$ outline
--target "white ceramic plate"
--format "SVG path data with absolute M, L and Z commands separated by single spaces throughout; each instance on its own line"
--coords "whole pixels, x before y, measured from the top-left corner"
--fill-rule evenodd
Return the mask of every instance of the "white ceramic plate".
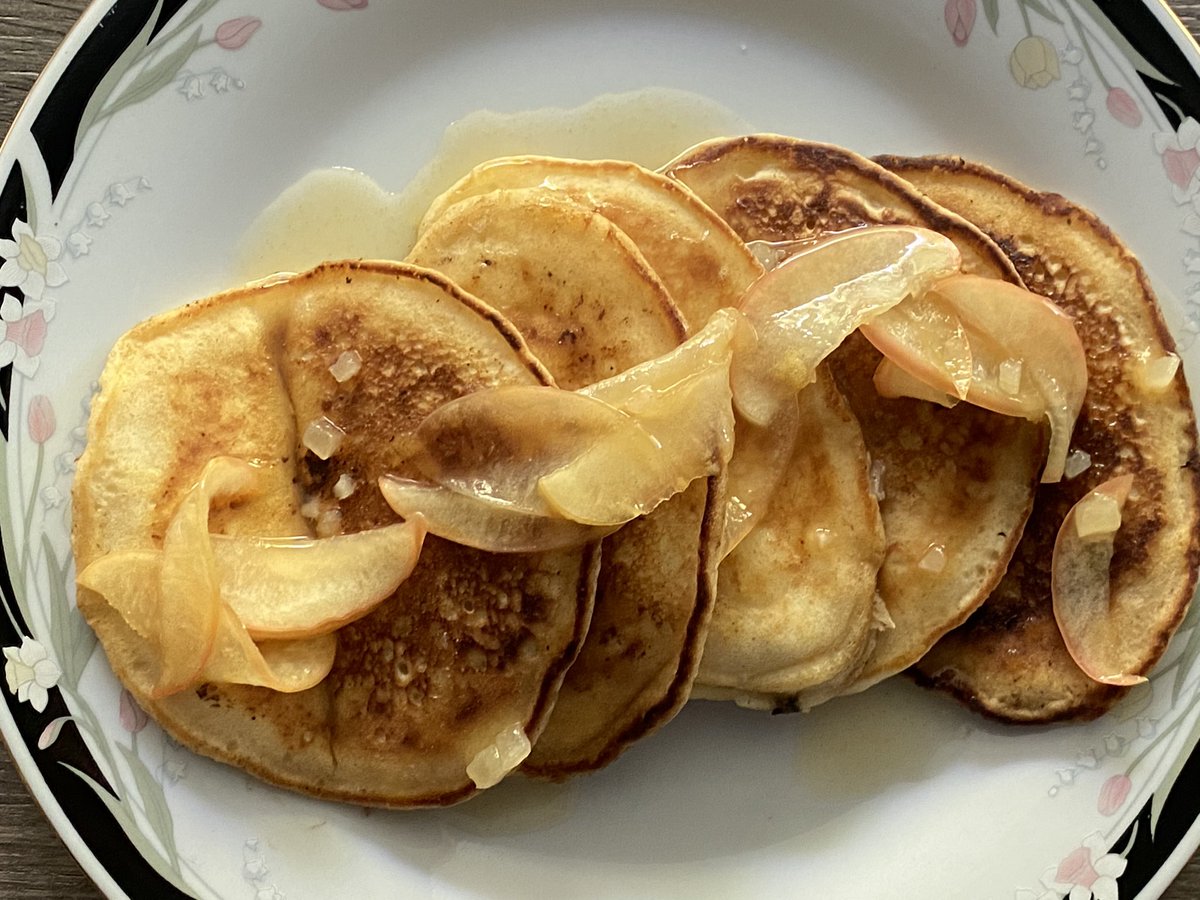
M 67 498 L 92 384 L 115 337 L 143 316 L 231 284 L 240 237 L 274 196 L 314 166 L 351 165 L 398 189 L 415 175 L 452 121 L 480 108 L 574 107 L 602 94 L 659 86 L 699 93 L 758 128 L 837 142 L 866 153 L 960 152 L 1093 207 L 1144 259 L 1195 384 L 1200 382 L 1200 197 L 1198 52 L 1161 4 L 1080 0 L 812 0 L 623 0 L 605 5 L 571 0 L 424 2 L 417 0 L 120 0 L 91 9 L 42 77 L 0 153 L 1 363 L 3 598 L 0 637 L 6 659 L 0 727 L 26 779 L 77 857 L 110 895 L 223 897 L 710 896 L 1098 898 L 1157 896 L 1197 846 L 1198 716 L 1197 616 L 1190 616 L 1151 683 L 1094 724 L 1022 730 L 996 726 L 901 681 L 799 716 L 767 718 L 715 704 L 698 705 L 600 774 L 558 787 L 511 783 L 463 807 L 440 812 L 375 813 L 297 798 L 176 747 L 128 703 L 74 608 Z

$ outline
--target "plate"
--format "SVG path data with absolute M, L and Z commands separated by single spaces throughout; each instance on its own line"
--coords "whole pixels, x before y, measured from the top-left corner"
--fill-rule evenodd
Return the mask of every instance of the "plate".
M 458 809 L 412 813 L 373 812 L 299 798 L 189 753 L 164 737 L 124 695 L 74 606 L 68 493 L 94 383 L 113 340 L 141 317 L 233 284 L 247 229 L 284 188 L 317 166 L 351 166 L 398 190 L 432 157 L 447 126 L 479 109 L 575 108 L 601 95 L 649 89 L 657 128 L 696 126 L 695 109 L 718 110 L 755 128 L 838 142 L 865 153 L 960 152 L 1094 208 L 1144 260 L 1193 383 L 1200 383 L 1200 54 L 1163 4 L 1080 0 L 843 0 L 840 4 L 775 0 L 628 0 L 603 6 L 572 0 L 511 3 L 338 0 L 122 0 L 90 9 L 38 83 L 0 152 L 1 440 L 0 534 L 4 548 L 0 728 L 24 776 L 71 850 L 108 895 L 141 897 L 648 896 L 987 897 L 1157 897 L 1199 844 L 1200 610 L 1193 610 L 1149 684 L 1093 724 L 1016 729 L 991 724 L 901 680 L 801 715 L 769 718 L 714 704 L 697 704 L 603 772 L 559 786 L 509 783 Z

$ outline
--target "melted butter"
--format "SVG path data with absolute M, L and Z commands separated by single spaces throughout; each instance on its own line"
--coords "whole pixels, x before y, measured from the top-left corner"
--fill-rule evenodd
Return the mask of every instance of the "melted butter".
M 388 191 L 365 173 L 345 168 L 315 170 L 289 187 L 259 215 L 243 237 L 236 259 L 236 275 L 246 282 L 275 273 L 302 271 L 325 260 L 351 258 L 403 259 L 414 244 L 420 220 L 432 201 L 480 162 L 502 156 L 533 154 L 588 159 L 613 158 L 633 161 L 657 169 L 696 144 L 711 138 L 754 131 L 751 125 L 725 107 L 696 93 L 664 88 L 649 88 L 632 92 L 603 95 L 577 108 L 544 108 L 508 113 L 479 110 L 448 126 L 434 156 L 401 192 Z

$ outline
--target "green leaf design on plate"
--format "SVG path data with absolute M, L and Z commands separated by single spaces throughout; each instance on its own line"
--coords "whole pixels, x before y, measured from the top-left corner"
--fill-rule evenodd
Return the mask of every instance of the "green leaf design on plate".
M 95 648 L 97 641 L 96 635 L 70 601 L 67 590 L 68 564 L 59 562 L 48 536 L 42 535 L 42 547 L 49 575 L 50 600 L 51 640 L 66 683 L 72 688 L 76 688 L 83 671 Z
M 1151 835 L 1154 835 L 1159 818 L 1166 801 L 1183 768 L 1187 763 L 1192 751 L 1200 740 L 1200 717 L 1194 724 L 1167 772 L 1155 790 L 1151 798 L 1151 806 L 1150 825 Z
M 158 0 L 145 25 L 100 81 L 84 109 L 76 134 L 74 150 L 78 151 L 86 134 L 98 120 L 114 90 L 128 71 L 146 52 L 151 35 L 161 13 L 163 0 Z
M 1183 650 L 1176 661 L 1177 671 L 1172 690 L 1172 707 L 1178 706 L 1187 676 L 1194 668 L 1197 657 L 1200 652 L 1200 623 L 1193 626 Z
M 181 874 L 147 839 L 125 804 L 87 774 L 65 762 L 59 763 L 83 780 L 104 803 L 143 857 L 164 879 L 186 894 L 191 895 L 193 890 L 183 879 Z
M 173 819 L 161 784 L 151 773 L 145 764 L 133 749 L 123 744 L 117 744 L 132 773 L 148 819 L 152 828 L 168 852 L 173 867 L 177 869 L 179 865 L 173 827 Z
M 1057 16 L 1039 0 L 1021 0 L 1022 5 L 1032 10 L 1044 18 L 1057 24 L 1062 24 L 1062 20 Z
M 1103 13 L 1094 0 L 1078 0 L 1078 7 L 1086 13 L 1095 25 L 1101 29 L 1113 42 L 1122 54 L 1140 71 L 1162 82 L 1173 85 L 1177 83 L 1166 76 L 1137 51 L 1130 42 L 1120 31 Z
M 129 106 L 147 99 L 172 82 L 199 44 L 202 26 L 197 26 L 180 45 L 161 59 L 138 74 L 131 84 L 114 100 L 110 106 L 99 113 L 97 120 L 109 117 Z
M 997 34 L 997 29 L 999 17 L 999 0 L 983 0 L 983 5 L 985 16 L 993 34 Z

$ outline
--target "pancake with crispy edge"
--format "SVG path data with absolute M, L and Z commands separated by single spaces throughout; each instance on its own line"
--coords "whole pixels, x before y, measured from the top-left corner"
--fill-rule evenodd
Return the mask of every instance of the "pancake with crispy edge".
M 121 338 L 110 355 L 90 414 L 88 446 L 79 462 L 74 487 L 73 549 L 79 569 L 110 550 L 158 546 L 177 501 L 211 457 L 224 454 L 267 462 L 268 488 L 259 498 L 212 512 L 213 531 L 244 534 L 306 534 L 294 479 L 329 509 L 331 485 L 343 471 L 355 478 L 359 488 L 339 505 L 344 527 L 355 530 L 395 519 L 372 483 L 384 471 L 407 475 L 405 437 L 436 405 L 471 391 L 502 384 L 545 384 L 550 380 L 509 322 L 435 273 L 393 263 L 340 263 L 279 282 L 234 290 L 149 319 Z M 115 672 L 141 705 L 179 742 L 276 784 L 324 798 L 387 806 L 446 806 L 476 792 L 465 767 L 504 730 L 517 725 L 536 741 L 588 625 L 597 568 L 595 548 L 519 556 L 486 554 L 430 538 L 411 578 L 373 613 L 340 631 L 334 669 L 318 687 L 294 695 L 241 685 L 207 684 L 157 701 L 150 696 L 144 645 L 103 599 L 85 589 L 78 592 L 79 607 L 98 635 Z M 319 463 L 299 444 L 297 435 L 315 415 L 330 415 L 347 430 L 344 446 L 328 463 Z M 327 370 L 344 349 L 361 354 L 362 370 L 340 385 Z
M 580 160 L 538 156 L 498 158 L 479 165 L 433 202 L 421 223 L 421 235 L 455 203 L 493 190 L 538 187 L 560 194 L 603 216 L 630 238 L 667 289 L 683 315 L 690 332 L 700 329 L 717 309 L 736 306 L 747 287 L 762 274 L 762 266 L 732 229 L 682 183 L 630 162 L 611 160 Z
M 841 687 L 846 693 L 861 690 L 914 663 L 940 636 L 963 621 L 988 595 L 1003 575 L 1029 512 L 1044 456 L 1044 439 L 1041 428 L 963 404 L 949 410 L 920 401 L 880 399 L 871 380 L 881 355 L 857 332 L 830 357 L 830 366 L 859 422 L 874 465 L 879 468 L 880 504 L 888 546 L 878 586 L 895 627 L 881 632 L 861 671 Z M 965 271 L 1020 282 L 1011 263 L 985 235 L 960 216 L 932 203 L 883 167 L 840 147 L 773 135 L 754 135 L 706 142 L 664 167 L 667 174 L 687 184 L 746 240 L 795 241 L 871 224 L 900 224 L 926 227 L 950 237 L 961 252 Z M 935 544 L 944 552 L 944 568 L 921 564 Z
M 1087 679 L 1068 655 L 1053 616 L 1048 574 L 1054 540 L 1065 513 L 1087 490 L 1116 475 L 1133 474 L 1135 487 L 1125 508 L 1112 559 L 1110 612 L 1129 633 L 1147 637 L 1147 652 L 1135 674 L 1146 674 L 1159 658 L 1190 604 L 1200 560 L 1200 478 L 1193 407 L 1182 369 L 1164 391 L 1149 391 L 1139 377 L 1143 358 L 1156 358 L 1175 349 L 1146 275 L 1136 258 L 1094 214 L 1056 194 L 1039 192 L 982 165 L 951 157 L 879 159 L 937 202 L 975 222 L 1005 251 L 1029 287 L 1071 314 L 1088 357 L 1089 387 L 1071 443 L 1074 449 L 1089 453 L 1091 464 L 1079 477 L 1038 488 L 1034 510 L 1007 575 L 985 605 L 963 626 L 945 637 L 916 667 L 918 679 L 950 691 L 973 708 L 1005 720 L 1032 722 L 1095 717 L 1113 705 L 1126 691 Z
M 561 387 L 574 390 L 674 349 L 686 337 L 683 319 L 664 285 L 633 241 L 610 220 L 561 193 L 541 187 L 495 189 L 450 203 L 434 202 L 441 216 L 427 221 L 409 259 L 441 270 L 511 318 Z M 669 721 L 688 698 L 711 612 L 724 508 L 723 477 L 695 480 L 688 489 L 604 539 L 592 625 L 580 653 L 564 681 L 553 715 L 523 768 L 530 774 L 554 779 L 604 766 L 637 740 Z

